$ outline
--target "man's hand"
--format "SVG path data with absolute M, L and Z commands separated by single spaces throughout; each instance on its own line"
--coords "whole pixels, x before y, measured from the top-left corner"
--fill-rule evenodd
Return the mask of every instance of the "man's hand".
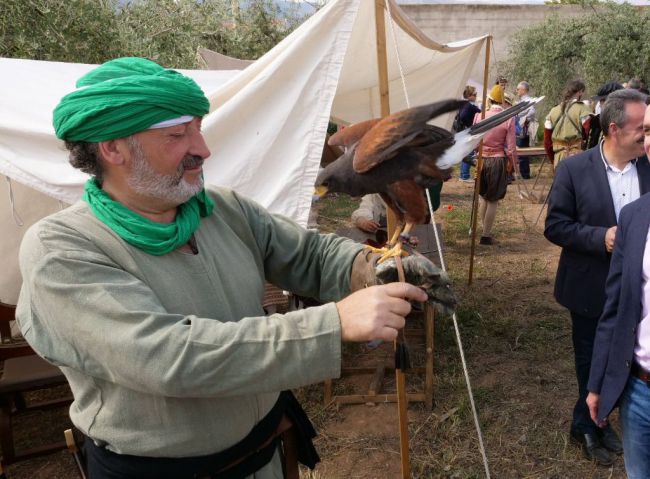
M 341 335 L 343 341 L 362 342 L 376 340 L 393 341 L 397 336 L 398 330 L 405 326 L 405 318 L 411 311 L 409 300 L 424 301 L 428 298 L 426 293 L 415 286 L 405 283 L 392 283 L 390 284 L 374 286 L 357 291 L 344 299 L 336 303 L 341 323 Z
M 617 226 L 614 226 L 609 228 L 606 232 L 605 239 L 605 244 L 607 252 L 612 252 L 614 247 L 615 236 L 617 228 Z
M 380 226 L 378 222 L 373 220 L 359 218 L 356 223 L 358 228 L 366 232 L 371 233 L 375 233 Z
M 586 400 L 592 421 L 600 427 L 605 427 L 607 424 L 607 420 L 602 421 L 598 421 L 599 394 L 593 393 L 594 392 L 589 392 Z

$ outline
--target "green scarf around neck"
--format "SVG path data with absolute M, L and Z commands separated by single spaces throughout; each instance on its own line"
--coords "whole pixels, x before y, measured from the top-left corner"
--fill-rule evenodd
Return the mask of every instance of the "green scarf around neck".
M 111 199 L 109 195 L 99 186 L 95 178 L 91 178 L 86 182 L 83 200 L 87 202 L 94 215 L 122 238 L 126 242 L 152 255 L 161 256 L 173 251 L 188 242 L 193 233 L 198 229 L 200 222 L 200 217 L 205 217 L 211 214 L 215 206 L 214 202 L 203 190 L 179 206 L 175 220 L 171 223 L 158 223 L 150 220 L 134 212 L 123 205 Z

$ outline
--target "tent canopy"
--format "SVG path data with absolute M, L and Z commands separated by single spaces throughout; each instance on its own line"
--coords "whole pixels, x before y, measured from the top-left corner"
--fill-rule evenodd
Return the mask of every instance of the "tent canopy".
M 212 154 L 203 166 L 207 183 L 228 186 L 256 200 L 273 212 L 287 215 L 303 225 L 307 224 L 315 178 L 317 174 L 329 119 L 349 123 L 379 116 L 378 76 L 375 27 L 375 0 L 332 0 L 265 55 L 242 70 L 180 70 L 196 80 L 210 99 L 211 111 L 203 120 L 203 132 Z M 0 59 L 0 69 L 7 74 L 0 76 L 0 173 L 20 184 L 16 189 L 33 189 L 45 195 L 19 194 L 11 207 L 8 187 L 0 192 L 6 195 L 0 204 L 0 218 L 11 241 L 0 240 L 0 254 L 15 262 L 17 246 L 26 226 L 40 217 L 34 211 L 20 228 L 13 218 L 29 201 L 31 210 L 40 209 L 44 215 L 59 207 L 58 202 L 72 203 L 80 198 L 87 175 L 70 167 L 62 143 L 55 137 L 52 125 L 52 110 L 63 95 L 73 90 L 76 80 L 95 66 L 91 65 L 10 59 Z M 392 0 L 388 0 L 385 21 L 391 111 L 407 107 L 400 74 L 402 69 L 411 106 L 460 95 L 473 65 L 486 40 L 486 36 L 444 45 L 437 44 L 417 29 Z M 0 300 L 13 302 L 14 297 L 5 298 L 6 285 L 0 282 Z M 20 284 L 14 277 L 2 282 Z M 449 125 L 451 118 L 439 120 Z

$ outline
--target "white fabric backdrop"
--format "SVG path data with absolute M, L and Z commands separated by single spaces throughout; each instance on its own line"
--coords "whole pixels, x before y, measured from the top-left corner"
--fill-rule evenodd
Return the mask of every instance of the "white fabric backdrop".
M 377 83 L 377 60 L 375 50 L 374 0 L 333 0 L 265 55 L 242 71 L 182 70 L 198 82 L 210 99 L 212 112 L 204 118 L 203 130 L 212 155 L 203 166 L 207 183 L 228 186 L 255 199 L 273 212 L 284 214 L 306 226 L 315 181 L 330 116 L 345 124 L 378 116 Z M 73 89 L 76 80 L 94 66 L 88 65 L 0 58 L 0 174 L 47 195 L 29 195 L 29 189 L 21 187 L 13 212 L 10 205 L 7 188 L 0 190 L 0 221 L 3 225 L 3 234 L 0 238 L 0 255 L 15 262 L 18 241 L 25 227 L 59 207 L 58 199 L 69 204 L 80 198 L 86 175 L 69 166 L 63 144 L 55 138 L 51 122 L 51 112 L 62 96 Z M 405 75 L 411 106 L 450 97 L 459 97 L 486 36 L 442 46 L 423 35 L 391 0 L 390 4 L 399 55 Z M 396 111 L 406 106 L 388 14 L 386 27 L 391 103 L 391 110 Z M 0 277 L 0 301 L 15 302 L 13 291 L 21 279 L 16 270 L 9 267 Z M 13 219 L 14 212 L 24 216 L 24 226 L 17 226 Z

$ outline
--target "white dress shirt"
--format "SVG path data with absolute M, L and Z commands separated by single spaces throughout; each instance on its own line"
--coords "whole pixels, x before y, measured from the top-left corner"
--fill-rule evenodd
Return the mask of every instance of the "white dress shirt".
M 640 188 L 638 175 L 636 167 L 636 159 L 630 162 L 621 170 L 607 162 L 603 150 L 603 140 L 599 145 L 602 160 L 606 169 L 607 177 L 614 206 L 616 219 L 618 223 L 619 213 L 624 206 L 640 197 Z
M 531 122 L 535 121 L 536 113 L 535 106 L 533 105 L 517 115 L 520 124 L 523 124 L 524 121 L 527 120 Z M 527 94 L 520 98 L 520 102 L 530 101 L 534 98 Z

